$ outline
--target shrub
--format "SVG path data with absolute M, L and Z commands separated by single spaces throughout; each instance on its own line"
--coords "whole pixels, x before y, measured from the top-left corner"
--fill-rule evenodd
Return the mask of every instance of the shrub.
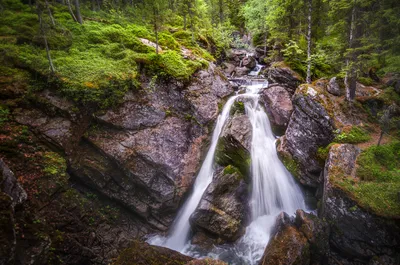
M 357 126 L 352 126 L 350 130 L 348 132 L 344 132 L 337 134 L 334 140 L 334 142 L 341 143 L 358 143 L 365 142 L 369 140 L 370 140 L 370 136 L 367 131 Z

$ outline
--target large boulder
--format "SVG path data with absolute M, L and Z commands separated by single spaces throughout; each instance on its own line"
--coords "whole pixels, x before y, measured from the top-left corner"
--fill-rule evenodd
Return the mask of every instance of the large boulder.
M 332 119 L 322 104 L 314 98 L 318 92 L 309 86 L 306 94 L 300 92 L 295 95 L 293 100 L 294 110 L 289 122 L 285 135 L 281 138 L 280 145 L 278 149 L 281 156 L 286 164 L 291 160 L 294 165 L 296 173 L 292 171 L 299 179 L 302 184 L 307 186 L 316 188 L 320 182 L 320 174 L 323 170 L 323 166 L 317 157 L 317 152 L 319 147 L 323 147 L 329 144 L 334 138 L 334 124 Z
M 237 77 L 242 77 L 248 75 L 251 71 L 252 70 L 248 68 L 243 66 L 244 67 L 236 67 L 236 68 L 234 72 L 234 76 Z
M 347 144 L 339 144 L 331 147 L 324 171 L 324 185 L 321 216 L 330 222 L 331 227 L 330 242 L 332 248 L 340 256 L 334 258 L 337 260 L 342 257 L 345 260 L 357 260 L 362 264 L 398 264 L 400 249 L 400 227 L 397 220 L 392 220 L 377 216 L 370 212 L 362 208 L 352 199 L 350 194 L 346 193 L 337 183 L 336 179 L 345 177 L 350 178 L 355 178 L 356 160 L 360 150 L 353 145 Z
M 216 155 L 216 161 L 219 165 L 223 166 L 227 166 L 231 165 L 239 169 L 240 171 L 246 179 L 249 177 L 250 157 L 251 139 L 252 131 L 252 127 L 250 121 L 246 115 L 239 112 L 236 112 L 233 117 L 229 119 L 221 135 L 217 146 Z
M 266 248 L 263 256 L 258 265 L 305 265 L 310 263 L 310 248 L 306 237 L 294 226 L 293 222 L 286 213 L 281 213 L 277 218 L 275 225 L 272 229 L 271 234 L 271 238 Z
M 339 84 L 339 80 L 338 82 L 337 77 L 332 77 L 329 81 L 328 85 L 327 86 L 327 91 L 331 94 L 337 96 L 341 96 L 341 89 Z
M 293 106 L 289 92 L 282 86 L 276 85 L 264 90 L 261 95 L 266 110 L 272 127 L 275 134 L 282 134 L 285 130 L 289 122 L 291 115 L 293 111 Z
M 253 69 L 255 68 L 257 63 L 255 58 L 252 56 L 247 56 L 243 58 L 241 62 L 241 66 L 244 67 L 245 67 L 249 69 Z
M 232 49 L 227 51 L 227 58 L 228 62 L 233 64 L 236 66 L 240 66 L 240 61 L 241 63 L 242 59 L 246 57 L 247 53 L 247 51 L 243 49 Z
M 288 67 L 282 66 L 273 66 L 263 70 L 263 73 L 267 78 L 270 83 L 276 83 L 285 87 L 290 94 L 291 95 L 293 95 L 296 89 L 301 83 L 301 77 L 296 73 Z
M 214 177 L 212 182 L 207 188 L 197 208 L 190 219 L 193 230 L 203 232 L 211 237 L 217 239 L 218 243 L 228 241 L 232 242 L 239 238 L 244 233 L 246 217 L 248 212 L 248 208 L 246 203 L 247 199 L 247 185 L 244 181 L 243 177 L 239 170 L 232 166 L 228 166 L 224 169 L 219 171 Z

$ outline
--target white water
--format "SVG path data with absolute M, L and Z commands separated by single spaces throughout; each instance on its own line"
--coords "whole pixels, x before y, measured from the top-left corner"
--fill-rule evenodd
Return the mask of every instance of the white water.
M 252 76 L 258 76 L 263 67 L 264 66 L 257 63 L 255 68 L 247 75 Z
M 215 130 L 214 129 L 211 145 L 209 150 L 194 184 L 193 191 L 179 212 L 168 237 L 161 237 L 157 236 L 150 239 L 148 243 L 170 248 L 195 257 L 209 256 L 229 261 L 232 264 L 256 264 L 261 257 L 269 240 L 271 228 L 274 224 L 276 216 L 282 211 L 293 215 L 296 209 L 305 209 L 304 199 L 300 190 L 277 156 L 275 144 L 275 138 L 272 132 L 268 118 L 266 114 L 259 104 L 259 92 L 267 85 L 260 84 L 247 87 L 246 94 L 232 96 L 225 105 L 221 114 L 218 118 Z M 251 172 L 252 188 L 250 206 L 252 215 L 251 222 L 247 228 L 245 234 L 235 245 L 215 247 L 211 252 L 205 253 L 189 243 L 190 228 L 189 219 L 197 207 L 205 190 L 212 180 L 214 171 L 213 166 L 215 151 L 219 137 L 228 117 L 233 103 L 239 97 L 252 98 L 244 103 L 246 111 L 252 126 L 251 162 Z

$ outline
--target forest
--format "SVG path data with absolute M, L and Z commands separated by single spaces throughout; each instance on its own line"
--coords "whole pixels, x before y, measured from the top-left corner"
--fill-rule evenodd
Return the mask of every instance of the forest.
M 400 264 L 400 0 L 53 0 L 0 0 L 0 265 L 15 264 L 213 265 L 344 264 Z

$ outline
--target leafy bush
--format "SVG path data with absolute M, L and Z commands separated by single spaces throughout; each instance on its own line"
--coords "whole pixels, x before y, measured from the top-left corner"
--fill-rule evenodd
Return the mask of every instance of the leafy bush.
M 0 105 L 0 127 L 4 125 L 2 124 L 7 121 L 8 121 L 9 110 L 6 108 Z

